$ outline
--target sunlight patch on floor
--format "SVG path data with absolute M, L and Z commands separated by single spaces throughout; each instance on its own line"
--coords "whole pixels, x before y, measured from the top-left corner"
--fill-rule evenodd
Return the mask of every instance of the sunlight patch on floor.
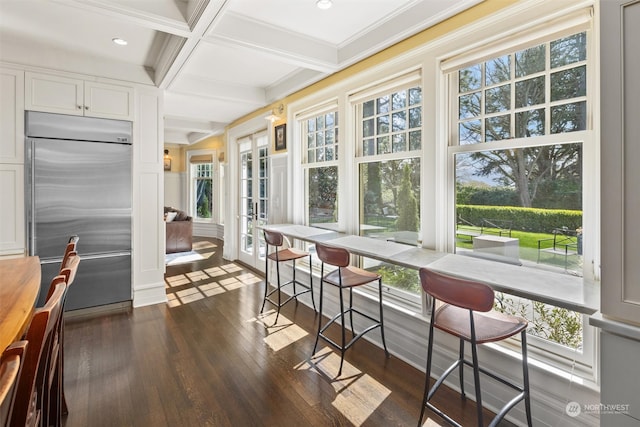
M 363 425 L 392 392 L 367 374 L 363 373 L 345 360 L 343 365 L 342 374 L 336 377 L 340 364 L 340 354 L 327 347 L 323 347 L 312 356 L 310 360 L 299 364 L 295 368 L 299 370 L 309 370 L 316 372 L 329 380 L 337 396 L 331 404 L 355 426 Z
M 236 264 L 226 264 L 226 270 L 217 267 L 209 269 L 190 272 L 165 278 L 166 287 L 168 290 L 167 296 L 168 300 L 167 304 L 171 307 L 175 307 L 184 304 L 200 300 L 207 297 L 211 297 L 246 286 L 253 285 L 262 281 L 260 277 L 248 272 L 243 274 L 220 279 L 221 275 L 229 275 L 231 271 L 235 271 Z M 179 290 L 176 288 L 187 286 L 193 284 L 195 285 L 186 289 Z M 219 281 L 207 281 L 214 277 L 218 277 Z
M 297 325 L 281 313 L 278 317 L 278 323 L 274 324 L 277 313 L 275 310 L 269 310 L 251 320 L 262 325 L 267 329 L 268 334 L 263 340 L 272 350 L 276 352 L 301 339 L 310 334 Z
M 201 250 L 213 248 L 217 248 L 219 246 L 214 243 L 209 241 L 197 241 L 199 242 L 194 242 L 191 247 L 195 250 Z
M 165 280 L 167 287 L 173 287 L 182 286 L 191 283 L 191 281 L 183 274 L 169 277 L 168 276 Z

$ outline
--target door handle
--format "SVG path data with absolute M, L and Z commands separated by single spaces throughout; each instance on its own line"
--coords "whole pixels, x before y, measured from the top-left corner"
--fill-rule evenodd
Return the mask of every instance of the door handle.
M 258 221 L 258 204 L 256 201 L 254 204 L 254 220 Z

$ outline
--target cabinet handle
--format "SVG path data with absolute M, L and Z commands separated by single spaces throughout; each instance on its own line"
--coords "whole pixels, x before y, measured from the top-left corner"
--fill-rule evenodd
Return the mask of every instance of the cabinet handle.
M 77 105 L 77 109 L 81 110 L 82 108 L 82 106 L 81 105 Z
M 85 108 L 84 106 L 85 110 L 89 110 L 89 106 L 85 106 Z

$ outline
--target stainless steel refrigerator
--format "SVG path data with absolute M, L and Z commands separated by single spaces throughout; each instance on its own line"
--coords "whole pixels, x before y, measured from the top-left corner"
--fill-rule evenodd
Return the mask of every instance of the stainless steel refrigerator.
M 58 273 L 65 246 L 70 236 L 79 235 L 77 248 L 81 259 L 76 278 L 67 295 L 66 310 L 73 310 L 129 301 L 132 297 L 131 279 L 132 127 L 132 122 L 27 111 L 25 116 L 27 225 L 29 254 L 41 257 L 42 277 L 39 305 L 43 305 L 51 279 Z

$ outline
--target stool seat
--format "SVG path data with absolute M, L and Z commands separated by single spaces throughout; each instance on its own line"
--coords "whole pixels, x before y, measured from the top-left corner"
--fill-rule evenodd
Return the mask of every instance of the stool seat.
M 494 311 L 486 313 L 482 313 L 474 312 L 475 335 L 477 344 L 499 341 L 512 336 L 527 328 L 528 322 L 524 319 L 516 316 L 512 316 Z M 467 341 L 471 341 L 471 331 L 469 319 L 468 310 L 448 304 L 446 304 L 437 309 L 434 318 L 435 322 L 434 326 L 439 329 L 450 334 Z
M 380 279 L 382 277 L 376 273 L 375 273 L 352 266 L 347 266 L 339 270 L 335 270 L 324 276 L 323 280 L 327 283 L 343 288 L 363 285 Z
M 309 256 L 309 252 L 304 251 L 294 248 L 285 248 L 271 253 L 267 256 L 270 260 L 278 262 L 284 262 L 298 259 Z

